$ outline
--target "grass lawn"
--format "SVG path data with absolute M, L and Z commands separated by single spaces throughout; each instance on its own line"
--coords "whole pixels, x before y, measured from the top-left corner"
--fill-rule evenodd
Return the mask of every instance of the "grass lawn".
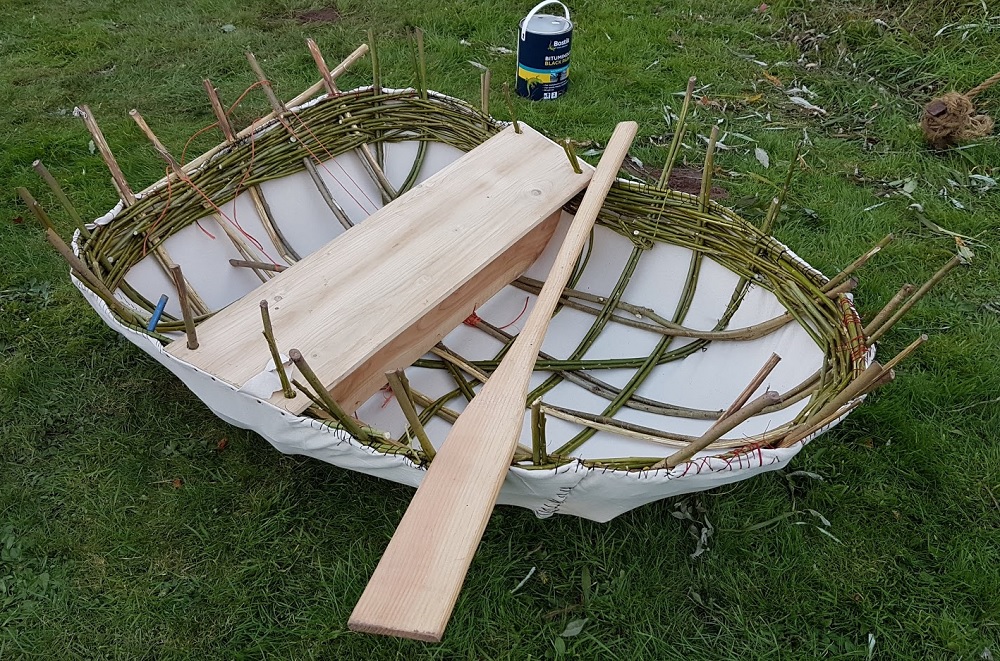
M 425 29 L 431 87 L 470 100 L 478 100 L 478 62 L 493 68 L 495 85 L 514 74 L 515 29 L 531 2 L 361 0 L 325 0 L 195 0 L 187 3 L 4 0 L 0 40 L 0 336 L 0 658 L 650 658 L 989 658 L 1000 653 L 1000 404 L 1000 145 L 993 136 L 941 155 L 924 147 L 916 123 L 923 103 L 947 89 L 968 90 L 995 72 L 1000 51 L 1000 17 L 987 0 L 775 0 L 571 2 L 575 20 L 571 93 L 555 103 L 517 102 L 518 117 L 553 135 L 602 142 L 623 118 L 641 123 L 633 156 L 658 167 L 686 79 L 697 74 L 701 91 L 682 159 L 698 168 L 710 127 L 717 122 L 730 149 L 717 152 L 718 183 L 747 218 L 759 223 L 799 141 L 805 141 L 792 190 L 774 233 L 814 266 L 832 275 L 892 230 L 898 239 L 862 271 L 855 294 L 862 316 L 870 319 L 904 282 L 922 283 L 957 250 L 952 232 L 967 236 L 976 259 L 955 271 L 880 343 L 888 357 L 925 331 L 931 340 L 897 370 L 897 379 L 795 458 L 791 469 L 714 491 L 648 505 L 603 525 L 566 517 L 538 521 L 527 509 L 499 508 L 491 521 L 443 643 L 432 646 L 347 632 L 346 620 L 412 494 L 410 489 L 301 458 L 282 456 L 259 437 L 220 422 L 170 374 L 104 326 L 69 283 L 65 267 L 13 191 L 27 185 L 50 211 L 65 238 L 72 225 L 29 166 L 40 157 L 87 217 L 103 214 L 118 199 L 73 105 L 91 106 L 128 178 L 139 189 L 163 175 L 163 165 L 126 113 L 135 106 L 175 154 L 191 134 L 214 121 L 200 81 L 208 76 L 230 103 L 254 81 L 242 53 L 252 49 L 286 100 L 317 79 L 304 38 L 315 37 L 331 64 L 354 49 L 372 28 L 379 38 L 385 83 L 400 87 L 414 83 L 411 26 Z M 264 95 L 251 92 L 236 119 L 244 124 L 267 110 Z M 981 109 L 1000 118 L 999 85 L 976 98 Z M 344 89 L 369 82 L 367 59 L 341 79 Z M 189 156 L 222 139 L 213 132 L 194 141 Z M 707 551 L 693 558 L 697 538 L 710 525 Z M 789 101 L 795 95 L 824 110 L 811 112 Z M 501 95 L 494 94 L 494 115 L 507 116 Z

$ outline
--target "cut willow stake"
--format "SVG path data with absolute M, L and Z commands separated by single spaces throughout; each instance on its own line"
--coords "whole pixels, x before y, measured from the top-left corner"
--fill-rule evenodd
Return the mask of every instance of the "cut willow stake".
M 249 268 L 259 270 L 280 273 L 288 268 L 282 265 L 253 261 L 233 259 L 230 259 L 229 262 L 231 266 L 243 268 Z
M 331 74 L 324 58 L 316 42 L 312 38 L 307 38 L 306 43 L 324 83 L 328 95 L 334 95 L 338 93 L 338 88 Z M 367 52 L 367 45 L 365 49 Z
M 571 164 L 575 173 L 582 174 L 578 158 L 575 152 L 572 142 L 568 137 L 560 143 L 563 147 Z
M 842 271 L 831 279 L 822 287 L 822 291 L 830 291 L 851 275 L 855 271 L 862 266 L 894 240 L 894 234 L 891 233 L 887 235 L 872 248 L 858 258 Z
M 319 71 L 319 75 L 323 77 L 322 83 L 328 93 L 337 94 L 337 79 L 355 63 L 368 53 L 368 44 L 362 44 L 358 47 L 331 71 L 326 65 L 326 60 L 313 39 L 306 39 L 306 43 Z M 287 105 L 295 105 L 293 102 Z
M 26 188 L 20 187 L 16 190 L 20 197 L 42 226 L 45 231 L 47 240 L 68 263 L 81 279 L 104 298 L 111 301 L 115 300 L 109 289 L 73 251 L 57 233 L 47 213 Z
M 104 283 L 92 272 L 82 260 L 74 254 L 72 250 L 52 228 L 46 228 L 46 237 L 49 243 L 58 251 L 80 278 L 104 298 L 106 302 L 115 301 L 114 296 Z
M 362 144 L 355 151 L 361 158 L 363 164 L 378 186 L 383 197 L 383 204 L 395 198 L 397 194 L 393 187 L 384 174 L 376 159 L 371 153 L 367 144 Z M 315 41 L 310 38 L 307 41 L 307 45 L 324 82 L 329 96 L 335 96 L 340 93 L 336 83 L 336 77 L 331 73 L 319 48 Z M 350 112 L 345 112 L 344 117 L 348 119 L 352 119 Z M 363 45 L 360 49 L 367 53 L 368 45 Z M 351 126 L 354 130 L 359 128 L 357 124 L 352 122 Z
M 887 332 L 932 288 L 949 272 L 963 261 L 962 256 L 956 255 L 944 265 L 907 300 L 894 315 L 881 326 L 873 330 L 867 341 L 869 346 L 880 338 Z
M 245 55 L 251 68 L 261 84 L 261 86 L 277 118 L 281 121 L 286 109 L 285 105 L 279 100 L 274 91 L 270 81 L 265 74 L 259 64 L 253 52 L 247 51 Z
M 424 429 L 412 400 L 410 392 L 404 371 L 397 369 L 385 373 L 388 382 L 407 421 L 428 461 L 434 458 L 436 452 Z
M 51 174 L 44 165 L 41 160 L 35 160 L 32 165 L 37 174 L 44 180 L 74 222 L 84 239 L 89 239 L 91 234 L 82 218 L 61 187 L 58 182 Z
M 81 105 L 80 110 L 85 124 L 89 131 L 100 154 L 111 174 L 114 183 L 125 205 L 129 206 L 135 203 L 136 199 L 134 194 L 118 164 L 106 140 L 91 111 L 87 105 Z
M 491 72 L 488 68 L 481 72 L 481 95 L 481 111 L 485 118 L 486 125 L 488 126 L 489 122 L 490 95 L 491 81 Z
M 290 263 L 295 263 L 300 258 L 283 238 L 260 188 L 256 185 L 249 185 L 247 191 L 264 228 L 272 242 L 283 258 Z M 219 98 L 216 89 L 209 79 L 204 79 L 203 85 L 218 123 L 219 127 L 228 143 L 234 143 L 236 139 L 230 120 Z M 227 223 L 223 223 L 218 214 L 214 214 L 214 218 L 227 234 L 238 250 L 243 256 L 248 258 L 255 257 L 241 237 L 233 232 Z M 257 274 L 263 282 L 267 280 L 259 272 Z M 255 272 L 269 270 L 267 269 L 255 269 Z
M 183 179 L 181 169 L 179 165 L 156 135 L 151 129 L 137 109 L 130 109 L 129 114 L 140 128 L 153 145 L 154 149 L 179 177 Z
M 270 318 L 268 302 L 261 299 L 260 304 L 263 329 L 263 334 L 265 338 L 280 381 L 285 398 L 290 399 L 294 398 L 296 394 L 289 381 L 284 365 L 277 347 Z
M 170 273 L 178 294 L 178 301 L 181 309 L 187 340 L 187 348 L 191 350 L 195 350 L 199 347 L 193 316 L 191 305 L 188 295 L 187 285 L 180 266 L 176 264 L 170 267 Z
M 18 194 L 45 230 L 47 240 L 70 266 L 73 272 L 100 298 L 107 304 L 112 311 L 128 323 L 139 323 L 140 319 L 132 309 L 128 308 L 118 300 L 107 286 L 65 242 L 55 231 L 47 214 L 26 189 L 18 188 Z
M 829 299 L 836 299 L 839 295 L 853 291 L 859 283 L 856 278 L 849 278 L 849 279 L 832 288 L 822 290 Z
M 542 404 L 541 399 L 536 399 L 531 406 L 532 451 L 532 463 L 535 465 L 542 465 L 548 462 L 547 445 L 545 431 L 545 414 L 542 410 L 541 406 Z
M 179 165 L 148 125 L 137 109 L 131 109 L 129 114 L 153 145 L 154 149 L 168 164 L 178 177 L 183 179 L 184 177 Z M 185 280 L 183 284 L 186 298 L 190 302 L 193 311 L 201 315 L 208 314 L 211 310 L 194 288 L 191 283 Z M 153 251 L 158 261 L 164 269 L 171 273 L 177 265 L 163 245 L 159 243 L 153 247 Z
M 882 326 L 885 322 L 905 299 L 915 290 L 915 285 L 908 283 L 903 285 L 900 289 L 890 300 L 885 306 L 869 323 L 863 330 L 866 337 Z
M 305 378 L 325 407 L 337 420 L 345 430 L 360 441 L 365 442 L 369 439 L 368 435 L 356 421 L 343 410 L 331 396 L 299 350 L 292 348 L 289 352 L 290 358 Z
M 511 117 L 511 121 L 517 134 L 521 133 L 520 125 L 519 124 L 516 113 L 516 109 L 510 92 L 509 85 L 506 81 L 503 85 L 503 91 Z
M 380 62 L 374 31 L 371 29 L 368 30 L 368 44 L 370 49 L 372 69 L 372 95 L 376 97 L 380 96 L 383 92 Z M 379 166 L 384 168 L 385 164 L 384 157 L 385 157 L 383 141 L 381 139 L 381 132 L 376 130 L 375 135 L 377 139 L 375 144 L 376 150 L 376 159 Z M 380 114 L 376 112 L 375 117 L 376 120 L 380 119 Z M 378 102 L 374 106 L 377 111 Z
M 376 43 L 375 35 L 373 29 L 368 29 L 368 44 L 371 55 L 372 67 L 372 73 L 373 93 L 377 95 L 382 93 L 381 73 L 380 61 Z
M 761 227 L 761 234 L 768 235 L 781 209 L 781 200 L 777 197 L 773 197 L 770 204 L 763 223 Z
M 731 405 L 720 417 L 716 424 L 717 424 L 732 415 L 744 406 L 752 395 L 770 374 L 781 360 L 781 357 L 775 353 L 772 354 L 748 385 L 738 396 Z
M 662 189 L 669 186 L 669 178 L 673 167 L 678 156 L 686 126 L 686 119 L 693 94 L 696 81 L 696 77 L 690 77 L 688 81 L 687 87 L 681 111 L 678 117 L 673 137 L 663 169 L 657 186 Z
M 767 407 L 779 403 L 781 398 L 780 394 L 774 391 L 768 391 L 727 417 L 721 419 L 715 424 L 702 436 L 658 463 L 653 465 L 650 469 L 672 468 L 683 462 L 693 458 L 696 453 L 706 448 L 730 431 Z
M 428 90 L 426 66 L 426 58 L 424 49 L 423 30 L 419 28 L 415 28 L 414 34 L 417 50 L 417 68 L 418 88 L 421 98 L 425 101 L 428 97 Z
M 29 209 L 45 230 L 55 230 L 54 226 L 49 216 L 28 190 L 23 187 L 18 187 L 17 192 L 22 201 Z
M 781 188 L 776 198 L 776 203 L 769 211 L 761 228 L 761 232 L 765 235 L 770 235 L 777 217 L 790 189 L 793 178 L 800 159 L 803 142 L 800 140 L 796 145 L 793 156 L 790 160 L 788 169 Z
M 714 170 L 714 155 L 719 134 L 719 128 L 717 124 L 712 127 L 707 148 L 703 170 L 701 187 L 699 199 L 700 206 L 702 213 L 707 213 L 711 200 L 711 189 Z
M 522 331 L 486 384 L 456 422 L 430 467 L 349 621 L 351 630 L 407 637 L 427 641 L 440 641 L 511 462 L 523 424 L 529 382 L 535 361 L 553 313 L 638 128 L 634 122 L 622 122 L 616 128 Z

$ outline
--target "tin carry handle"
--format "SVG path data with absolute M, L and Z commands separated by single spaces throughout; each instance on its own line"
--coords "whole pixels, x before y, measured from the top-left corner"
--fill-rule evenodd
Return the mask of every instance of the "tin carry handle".
M 556 4 L 562 7 L 565 13 L 566 20 L 570 21 L 570 13 L 568 7 L 558 0 L 544 0 L 531 9 L 523 21 L 521 32 L 521 39 L 522 41 L 526 39 L 527 29 L 528 22 L 540 9 L 548 5 Z

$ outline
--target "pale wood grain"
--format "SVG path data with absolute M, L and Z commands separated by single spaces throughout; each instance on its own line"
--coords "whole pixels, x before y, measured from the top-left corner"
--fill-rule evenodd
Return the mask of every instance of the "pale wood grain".
M 522 275 L 541 254 L 552 237 L 562 211 L 556 211 L 444 300 L 387 343 L 329 389 L 332 396 L 347 410 L 352 412 L 387 383 L 383 372 L 377 371 L 383 366 L 394 368 L 407 366 L 426 353 L 449 332 L 460 324 L 477 308 L 481 306 L 503 287 Z M 271 402 L 279 401 L 276 395 Z M 281 400 L 283 406 L 288 400 Z
M 619 123 L 522 331 L 495 372 L 457 420 L 430 467 L 349 621 L 352 630 L 432 641 L 440 641 L 506 474 L 522 428 L 530 375 L 553 312 L 637 129 L 635 122 Z
M 351 411 L 385 384 L 384 371 L 406 366 L 425 352 L 497 290 L 521 274 L 540 253 L 556 225 L 551 216 L 588 183 L 593 169 L 575 175 L 561 147 L 524 125 L 522 135 L 506 129 L 392 203 L 198 326 L 200 348 L 193 352 L 177 341 L 167 346 L 169 353 L 239 388 L 264 368 L 269 357 L 259 322 L 259 301 L 268 300 L 276 342 L 283 351 L 299 348 L 322 381 L 346 410 Z M 308 406 L 307 398 L 286 399 L 279 392 L 269 401 L 295 414 Z

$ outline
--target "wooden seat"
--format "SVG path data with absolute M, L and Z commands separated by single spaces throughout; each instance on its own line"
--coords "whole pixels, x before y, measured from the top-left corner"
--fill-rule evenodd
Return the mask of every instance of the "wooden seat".
M 523 123 L 519 135 L 510 126 L 340 236 L 197 326 L 200 348 L 190 351 L 183 340 L 168 344 L 167 352 L 239 388 L 265 368 L 270 358 L 260 319 L 260 300 L 268 300 L 276 343 L 283 354 L 297 347 L 339 404 L 350 413 L 385 384 L 384 371 L 409 366 L 496 292 L 523 273 L 544 249 L 558 222 L 560 207 L 588 184 L 594 170 L 583 162 L 584 174 L 575 174 L 562 148 Z M 293 413 L 301 413 L 311 402 L 302 395 L 287 400 L 279 390 L 269 401 Z

